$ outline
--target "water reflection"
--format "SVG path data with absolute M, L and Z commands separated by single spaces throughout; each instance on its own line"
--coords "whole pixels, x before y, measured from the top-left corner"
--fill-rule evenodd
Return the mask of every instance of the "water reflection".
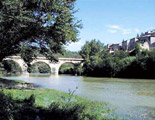
M 124 115 L 128 115 L 130 119 L 131 117 L 130 114 L 135 117 L 131 118 L 133 119 L 154 119 L 155 115 L 155 80 L 125 79 L 100 78 L 87 77 L 71 76 L 66 76 L 62 75 L 60 76 L 56 76 L 48 74 L 45 75 L 41 74 L 31 74 L 29 75 L 13 77 L 6 77 L 4 78 L 13 79 L 21 79 L 27 82 L 29 82 L 34 83 L 43 87 L 55 89 L 60 90 L 66 92 L 68 92 L 69 89 L 73 91 L 74 90 L 78 87 L 76 94 L 91 100 L 104 101 L 109 103 L 113 106 L 118 108 L 117 111 L 118 112 L 123 116 Z

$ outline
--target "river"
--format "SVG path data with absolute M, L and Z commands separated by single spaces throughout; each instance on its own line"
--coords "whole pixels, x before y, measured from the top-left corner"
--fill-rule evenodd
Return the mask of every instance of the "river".
M 108 103 L 111 107 L 116 108 L 116 113 L 118 113 L 119 114 L 121 118 L 127 118 L 135 120 L 155 120 L 155 80 L 139 79 L 127 79 L 107 78 L 103 78 L 89 77 L 62 75 L 58 76 L 50 75 L 34 75 L 36 74 L 28 76 L 28 75 L 17 76 L 11 77 L 5 77 L 3 78 L 12 79 L 16 79 L 23 80 L 27 82 L 34 83 L 43 87 L 59 90 L 64 92 L 68 92 L 69 90 L 73 91 L 77 88 L 75 94 L 82 97 L 86 98 L 90 100 L 100 101 L 104 101 Z

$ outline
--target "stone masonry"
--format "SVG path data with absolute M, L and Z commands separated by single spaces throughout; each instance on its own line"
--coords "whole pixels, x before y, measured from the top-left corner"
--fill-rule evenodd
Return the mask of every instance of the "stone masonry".
M 138 44 L 140 44 L 141 48 L 149 50 L 154 49 L 155 49 L 155 30 L 151 31 L 149 31 L 144 33 L 144 34 L 139 37 L 136 37 L 129 40 L 124 40 L 120 43 L 116 44 L 108 44 L 107 46 L 108 52 L 113 53 L 114 53 L 118 50 L 129 51 L 133 50 L 136 46 Z

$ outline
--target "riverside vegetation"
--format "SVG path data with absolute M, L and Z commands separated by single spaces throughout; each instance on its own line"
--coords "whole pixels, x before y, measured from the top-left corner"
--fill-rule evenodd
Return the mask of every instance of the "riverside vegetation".
M 109 77 L 130 78 L 148 78 L 153 79 L 155 78 L 155 74 L 154 70 L 155 66 L 155 50 L 148 50 L 142 49 L 138 44 L 135 49 L 129 52 L 125 51 L 118 51 L 117 50 L 115 54 L 112 54 L 108 53 L 104 45 L 104 44 L 99 41 L 95 40 L 91 40 L 93 41 L 87 42 L 85 43 L 78 55 L 78 53 L 72 53 L 70 57 L 75 56 L 77 56 L 82 55 L 80 56 L 84 59 L 82 67 L 80 64 L 71 65 L 73 64 L 65 64 L 60 67 L 60 69 L 59 73 L 66 74 L 73 74 L 89 76 L 102 77 Z M 36 64 L 31 66 L 30 69 L 31 72 L 35 72 L 46 73 L 50 71 L 48 66 L 42 63 L 38 63 Z M 19 70 L 20 71 L 19 67 L 16 65 L 9 62 L 4 62 L 4 68 L 9 72 L 18 68 Z M 66 51 L 63 57 L 69 53 L 71 52 L 67 51 Z
M 90 76 L 109 77 L 131 78 L 155 78 L 155 70 L 154 72 L 155 64 L 155 50 L 150 50 L 150 51 L 143 49 L 138 45 L 136 47 L 133 51 L 128 52 L 122 51 L 116 51 L 116 53 L 115 54 L 111 54 L 107 52 L 106 48 L 104 46 L 100 41 L 93 40 L 89 42 L 88 42 L 83 46 L 81 52 L 80 50 L 80 54 L 84 60 L 83 70 L 83 74 L 86 75 Z
M 32 60 L 37 56 L 36 53 L 42 54 L 51 60 L 55 60 L 54 58 L 54 54 L 63 52 L 63 46 L 68 44 L 68 43 L 77 41 L 78 39 L 79 28 L 81 28 L 81 23 L 74 17 L 75 11 L 75 4 L 76 0 L 22 0 L 0 0 L 0 26 L 1 24 L 0 31 L 0 62 L 2 62 L 5 57 L 13 55 L 21 55 L 21 56 L 29 67 Z M 44 89 L 28 90 L 6 89 L 1 89 L 0 96 L 0 120 L 29 120 L 50 119 L 61 120 L 90 119 L 98 120 L 103 119 L 110 119 L 106 117 L 110 113 L 109 109 L 104 110 L 103 108 L 107 108 L 102 104 L 94 103 L 72 95 L 72 93 L 67 94 L 59 92 L 54 90 Z M 102 59 L 105 54 L 98 54 L 103 50 L 95 51 L 99 49 L 92 50 L 92 52 L 86 47 L 86 58 L 81 51 L 80 53 L 84 59 L 84 65 L 83 74 L 88 75 L 95 75 L 93 71 L 101 71 L 103 66 L 98 66 L 101 61 L 102 64 Z M 113 71 L 110 66 L 110 76 L 115 76 Z M 19 68 L 18 66 L 14 65 L 11 67 Z M 40 71 L 40 68 L 38 72 L 46 72 L 44 71 Z M 115 68 L 113 64 L 114 60 L 112 63 L 113 68 Z M 100 58 L 99 60 L 95 58 Z M 4 66 L 5 67 L 8 69 L 8 67 Z M 108 74 L 109 70 L 106 73 Z M 87 49 L 89 50 L 87 53 Z
M 45 120 L 49 119 L 60 120 L 103 120 L 114 119 L 118 119 L 117 117 L 112 115 L 113 111 L 112 109 L 108 108 L 106 103 L 97 102 L 89 101 L 83 98 L 74 95 L 74 91 L 70 91 L 69 93 L 65 93 L 54 90 L 49 89 L 37 88 L 34 90 L 28 90 L 8 89 L 2 89 L 1 87 L 0 92 L 0 109 L 1 107 L 0 114 L 0 119 L 3 120 L 33 120 L 37 119 Z M 5 81 L 9 82 L 12 80 L 7 80 Z
M 71 74 L 75 74 L 88 76 L 103 77 L 109 77 L 128 78 L 147 78 L 154 79 L 155 77 L 155 70 L 154 72 L 155 64 L 155 50 L 150 50 L 142 49 L 138 44 L 135 48 L 135 49 L 129 52 L 130 51 L 116 51 L 115 54 L 112 54 L 108 53 L 106 48 L 102 42 L 96 40 L 92 40 L 91 42 L 87 41 L 80 51 L 79 52 L 79 53 L 84 60 L 83 62 L 83 66 L 79 65 L 63 65 L 60 69 L 60 73 Z

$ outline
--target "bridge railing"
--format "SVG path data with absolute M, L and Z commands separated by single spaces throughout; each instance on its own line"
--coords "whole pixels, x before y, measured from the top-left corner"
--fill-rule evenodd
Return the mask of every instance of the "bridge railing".
M 58 58 L 58 60 L 69 61 L 83 61 L 83 59 L 81 58 Z M 5 58 L 9 58 L 12 59 L 10 58 L 15 59 L 23 59 L 19 56 L 9 56 Z M 37 57 L 34 59 L 43 60 L 49 60 L 45 57 Z

